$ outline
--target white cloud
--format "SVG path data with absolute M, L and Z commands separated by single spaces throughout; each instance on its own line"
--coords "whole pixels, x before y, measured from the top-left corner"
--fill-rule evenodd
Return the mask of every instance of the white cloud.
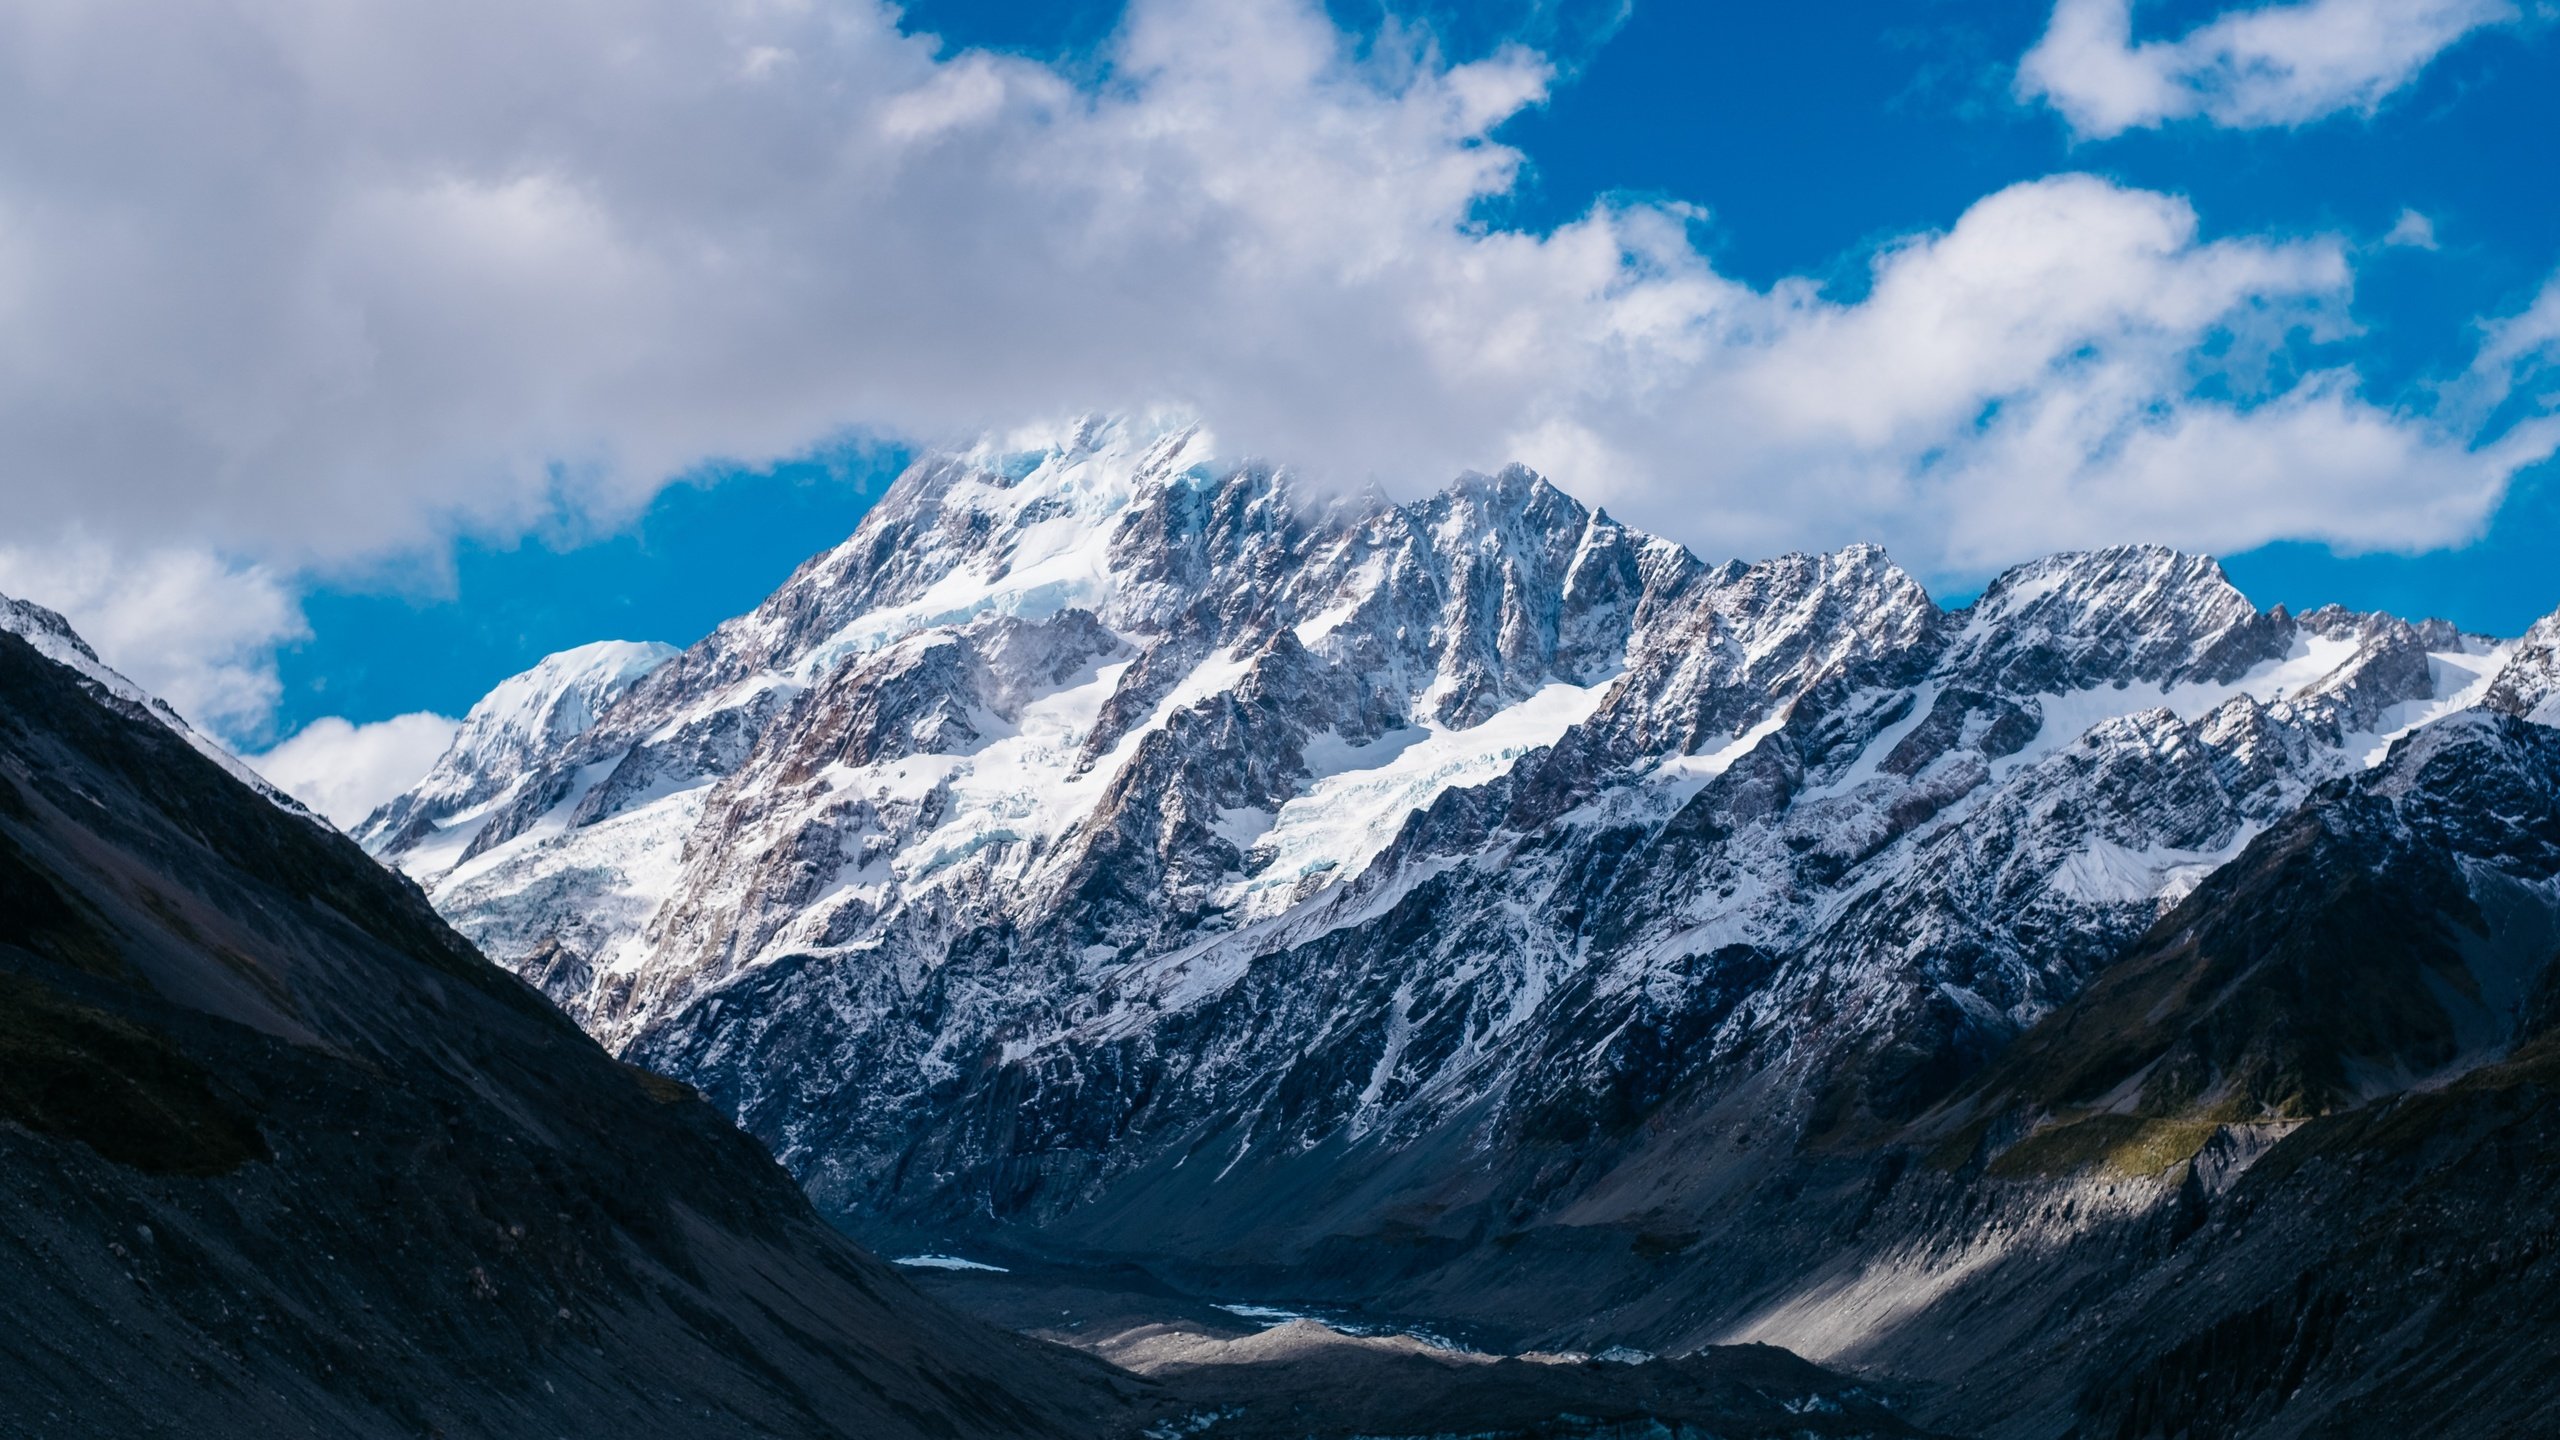
M 2206 238 L 2184 201 L 2071 175 L 2013 187 L 1879 253 L 1869 293 L 1846 303 L 1801 280 L 1759 290 L 1716 272 L 1680 204 L 1607 204 L 1549 234 L 1484 224 L 1521 164 L 1492 131 L 1545 93 L 1548 62 L 1520 48 L 1453 66 L 1401 29 L 1358 45 L 1309 0 L 1137 0 L 1097 83 L 1017 57 L 942 52 L 866 0 L 483 0 L 353 8 L 328 0 L 32 0 L 0 11 L 0 463 L 20 538 L 81 526 L 127 556 L 213 549 L 283 571 L 435 545 L 459 527 L 518 530 L 563 507 L 613 515 L 699 462 L 787 455 L 858 424 L 931 442 L 1073 411 L 1175 409 L 1206 416 L 1232 448 L 1403 491 L 1516 458 L 1712 555 L 1880 538 L 1923 571 L 1975 568 L 2065 543 L 2140 538 L 2227 549 L 2290 536 L 2357 546 L 2433 546 L 2468 536 L 2542 435 L 2363 395 L 2351 370 L 2295 375 L 2299 337 L 2352 342 L 2346 250 L 2327 238 Z M 2213 22 L 2245 94 L 2269 94 L 2288 9 Z M 205 642 L 299 621 L 247 609 Z
M 2433 223 L 2427 216 L 2413 209 L 2404 208 L 2381 241 L 2387 247 L 2404 247 L 2432 251 L 2440 248 Z
M 425 775 L 451 742 L 460 722 L 425 711 L 358 726 L 338 717 L 323 717 L 268 752 L 245 758 L 264 777 L 340 827 L 349 828 Z
M 2132 0 L 2057 0 L 2047 32 L 2021 62 L 2017 85 L 2021 98 L 2054 104 L 2080 134 L 2098 139 L 2175 120 L 2201 117 L 2224 127 L 2245 128 L 2298 125 L 2345 111 L 2370 112 L 2454 42 L 2479 29 L 2520 18 L 2512 0 L 2308 0 L 2234 8 L 2175 39 L 2135 41 L 2132 36 Z
M 299 605 L 285 581 L 263 566 L 229 564 L 200 550 L 167 546 L 124 552 L 96 539 L 78 538 L 44 546 L 0 544 L 0 592 L 34 601 L 62 613 L 105 662 L 206 730 L 228 736 L 258 733 L 280 697 L 275 651 L 308 633 Z
M 2560 273 L 2553 274 L 2526 309 L 2485 326 L 2483 344 L 2469 374 L 2455 392 L 2470 413 L 2483 419 L 2507 404 L 2519 391 L 2560 370 Z M 2516 428 L 2530 430 L 2531 421 Z
M 2537 422 L 2479 443 L 2479 406 L 2451 405 L 2438 417 L 2370 403 L 2346 370 L 2279 380 L 2289 335 L 2344 339 L 2351 274 L 2335 241 L 2202 240 L 2186 203 L 2084 177 L 2062 177 L 2004 190 L 1978 203 L 1949 231 L 1886 250 L 1863 300 L 1835 305 L 1798 286 L 1763 295 L 1700 284 L 1677 328 L 1698 338 L 1690 354 L 1662 346 L 1657 372 L 1569 398 L 1550 415 L 1529 404 L 1514 446 L 1553 474 L 1587 477 L 1627 517 L 1743 553 L 1869 532 L 1929 571 L 1974 573 L 2045 549 L 2141 539 L 2230 552 L 2282 536 L 2313 537 L 2353 551 L 2457 544 L 2476 533 L 2514 471 L 2550 453 L 2556 438 Z M 2528 353 L 2517 331 L 2493 328 L 2490 349 Z M 2502 376 L 2523 361 L 2483 362 Z

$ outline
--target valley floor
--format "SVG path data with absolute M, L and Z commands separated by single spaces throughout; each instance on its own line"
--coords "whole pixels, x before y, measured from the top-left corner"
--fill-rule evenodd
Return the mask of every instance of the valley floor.
M 948 1305 L 1022 1333 L 1080 1349 L 1162 1387 L 1163 1416 L 1148 1435 L 1202 1435 L 1213 1440 L 1320 1440 L 1355 1436 L 1405 1440 L 1666 1436 L 1904 1437 L 1930 1434 L 1901 1417 L 1910 1397 L 1891 1387 L 1830 1372 L 1774 1345 L 1719 1346 L 1674 1360 L 1628 1352 L 1504 1354 L 1446 1329 L 1325 1309 L 1313 1314 L 1240 1300 L 1215 1301 L 1188 1293 L 1136 1266 L 954 1265 L 934 1256 L 904 1267 L 921 1288 Z

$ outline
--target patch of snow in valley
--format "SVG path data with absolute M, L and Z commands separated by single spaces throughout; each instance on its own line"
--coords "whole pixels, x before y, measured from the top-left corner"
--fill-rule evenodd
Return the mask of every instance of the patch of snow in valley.
M 1776 709 L 1743 732 L 1697 753 L 1665 757 L 1650 774 L 1653 782 L 1667 787 L 1678 801 L 1684 802 L 1756 748 L 1758 744 L 1783 726 L 1787 715 L 1783 709 Z
M 1910 706 L 1902 717 L 1878 731 L 1862 748 L 1848 770 L 1830 784 L 1803 793 L 1798 803 L 1824 800 L 1847 794 L 1879 776 L 1881 762 L 1915 729 L 1924 722 L 1935 705 L 1941 688 L 1937 680 L 1923 682 L 1911 691 Z M 1878 692 L 1870 690 L 1861 693 L 1870 696 Z
M 2196 721 L 2244 693 L 2262 703 L 2293 696 L 2318 683 L 2357 655 L 2360 646 L 2353 639 L 2306 636 L 2297 639 L 2289 655 L 2254 668 L 2231 682 L 2193 682 L 2165 687 L 2144 681 L 2037 696 L 2043 722 L 2036 735 L 2024 748 L 2003 760 L 1997 772 L 2002 780 L 2077 740 L 2107 721 L 2155 709 L 2167 710 L 2183 721 Z
M 894 1258 L 892 1263 L 900 1267 L 946 1271 L 995 1273 L 999 1274 L 1010 1273 L 1006 1267 L 980 1262 L 946 1254 L 929 1253 Z
M 459 863 L 472 842 L 487 825 L 494 813 L 516 794 L 515 787 L 511 787 L 488 800 L 465 809 L 436 825 L 430 835 L 394 857 L 395 867 L 432 889 Z
M 1430 1348 L 1461 1355 L 1477 1355 L 1483 1353 L 1468 1345 L 1429 1330 L 1356 1321 L 1334 1315 L 1247 1303 L 1221 1303 L 1214 1306 L 1218 1310 L 1252 1322 L 1268 1330 L 1295 1323 L 1311 1323 L 1339 1333 L 1357 1338 L 1380 1338 L 1401 1337 L 1417 1341 Z
M 894 867 L 903 880 L 919 880 L 992 844 L 1054 838 L 1091 812 L 1115 772 L 1119 753 L 1077 775 L 1076 766 L 1083 744 L 1130 662 L 1103 664 L 1022 708 L 1012 729 L 968 755 L 917 755 L 846 776 L 851 789 L 869 788 L 882 798 L 914 798 L 941 782 L 950 785 L 950 818 L 907 848 Z
M 2258 832 L 2258 826 L 2244 826 L 2230 843 L 2212 850 L 2192 850 L 2156 845 L 2132 848 L 2102 836 L 2093 836 L 2085 846 L 2065 859 L 2048 880 L 2054 891 L 2088 905 L 2130 904 L 2150 900 L 2173 901 L 2182 898 L 2215 869 L 2237 855 Z

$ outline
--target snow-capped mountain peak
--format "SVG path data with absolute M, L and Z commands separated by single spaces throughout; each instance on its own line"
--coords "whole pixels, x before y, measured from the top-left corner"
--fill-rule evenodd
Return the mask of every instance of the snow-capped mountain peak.
M 1993 581 L 1973 607 L 1959 651 L 1968 670 L 2007 689 L 2030 691 L 2086 688 L 2080 681 L 2145 682 L 2167 686 L 2190 680 L 2225 681 L 2281 653 L 2282 620 L 2261 613 L 2232 585 L 2216 560 L 2152 546 L 2130 546 L 2085 553 L 2060 554 L 2013 568 Z
M 355 828 L 354 837 L 374 850 L 412 857 L 411 864 L 457 853 L 471 841 L 475 825 L 513 792 L 528 770 L 590 730 L 607 709 L 635 684 L 680 653 L 673 645 L 605 640 L 558 652 L 502 682 L 469 711 L 447 750 L 419 783 L 379 808 Z
M 1308 490 L 1283 470 L 1216 463 L 1205 433 L 1092 423 L 1039 451 L 993 447 L 919 461 L 845 543 L 810 561 L 758 609 L 591 704 L 592 725 L 500 724 L 549 682 L 491 700 L 491 736 L 368 826 L 369 843 L 419 876 L 453 922 L 625 1052 L 713 1093 L 836 1205 L 871 1215 L 1057 1221 L 1132 1198 L 1288 1193 L 1317 1153 L 1395 1194 L 1428 1141 L 1504 1147 L 1605 1095 L 1775 1086 L 1806 1125 L 1925 1106 L 2320 784 L 2378 761 L 2397 737 L 2490 696 L 2523 696 L 2523 650 L 2388 616 L 2255 609 L 2211 559 L 2143 546 L 2052 557 L 2015 568 L 1951 613 L 1874 546 L 1718 566 L 1613 521 L 1517 466 L 1405 502 Z
M 2522 716 L 2544 724 L 2560 724 L 2560 612 L 2540 620 L 2518 641 L 2481 702 L 2486 708 Z

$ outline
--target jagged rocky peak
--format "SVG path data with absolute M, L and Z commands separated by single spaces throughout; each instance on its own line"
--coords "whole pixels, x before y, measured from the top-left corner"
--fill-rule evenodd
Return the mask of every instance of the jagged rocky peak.
M 1125 422 L 1086 420 L 1036 448 L 1003 449 L 991 444 L 957 455 L 927 458 L 909 469 L 849 541 L 776 597 L 807 591 L 826 597 L 820 612 L 837 625 L 859 617 L 860 629 L 827 637 L 824 650 L 993 612 L 1035 615 L 1072 606 L 1102 611 L 1124 589 L 1112 549 L 1134 509 L 1172 493 L 1191 494 L 1208 482 L 1209 439 L 1196 425 L 1151 432 Z
M 2560 724 L 2560 611 L 2537 622 L 2516 644 L 2501 670 L 2497 673 L 2481 704 L 2497 712 L 2519 715 L 2544 724 Z
M 1944 615 L 1922 587 L 1874 545 L 1855 545 L 1827 554 L 1790 554 L 1757 563 L 1729 562 L 1711 569 L 1697 564 L 1650 566 L 1648 586 L 1626 646 L 1626 678 L 1602 702 L 1583 737 L 1594 750 L 1586 763 L 1632 764 L 1644 758 L 1729 753 L 1758 727 L 1774 723 L 1823 686 L 1890 690 L 1916 679 L 1937 652 Z
M 1438 671 L 1422 702 L 1429 717 L 1456 727 L 1471 725 L 1531 693 L 1554 674 L 1568 575 L 1589 531 L 1590 512 L 1532 473 L 1515 466 L 1492 476 L 1468 475 L 1415 507 L 1414 520 L 1427 538 L 1432 580 L 1440 594 Z
M 2465 635 L 2443 620 L 2416 621 L 2329 605 L 2297 616 L 2281 605 L 2258 612 L 2212 558 L 2143 546 L 2055 556 L 2018 567 L 1997 578 L 1968 612 L 1945 667 L 1971 685 L 2012 694 L 2066 695 L 2104 685 L 2163 702 L 2191 717 L 2242 693 L 2275 708 L 2283 723 L 2318 728 L 2332 747 L 2352 736 L 2387 737 L 2446 709 L 2477 702 L 2508 648 L 2487 637 Z
M 499 684 L 469 711 L 448 748 L 417 786 L 379 807 L 353 830 L 355 839 L 378 853 L 400 854 L 453 823 L 462 813 L 502 799 L 526 771 L 591 729 L 599 718 L 636 683 L 680 653 L 674 646 L 653 642 L 602 641 L 558 652 Z
M 2255 666 L 2284 656 L 2293 630 L 2282 617 L 2257 611 L 2213 559 L 2155 546 L 2125 546 L 2091 552 L 2059 554 L 2013 568 L 1996 578 L 1966 615 L 1969 623 L 1958 645 L 1958 662 L 1979 679 L 2015 693 L 2055 693 L 2122 681 L 2167 686 L 2191 682 L 2228 682 Z
M 1929 645 L 1943 617 L 1937 605 L 1918 581 L 1893 563 L 1882 546 L 1861 543 L 1826 554 L 1793 553 L 1758 563 L 1728 565 L 1705 590 L 1702 602 L 1725 622 L 1759 676 L 1785 677 L 1780 684 L 1813 680 L 1853 659 Z

